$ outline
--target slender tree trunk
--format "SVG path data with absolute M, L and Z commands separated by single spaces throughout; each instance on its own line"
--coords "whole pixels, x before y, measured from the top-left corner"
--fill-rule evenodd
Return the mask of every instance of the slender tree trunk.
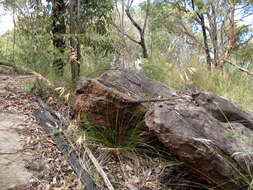
M 131 38 L 130 39 L 141 46 L 142 50 L 143 58 L 149 58 L 149 57 L 146 44 L 145 39 L 145 32 L 147 21 L 149 14 L 149 7 L 147 7 L 145 19 L 144 24 L 144 26 L 142 27 L 136 22 L 130 13 L 129 9 L 126 9 L 125 11 L 127 16 L 131 22 L 138 31 L 140 36 L 140 40 L 138 41 Z
M 197 15 L 200 20 L 201 30 L 202 28 L 202 33 L 204 44 L 205 51 L 206 55 L 206 61 L 209 69 L 211 69 L 211 63 L 212 65 L 211 61 L 210 52 L 209 48 L 207 35 L 205 23 L 205 18 L 203 14 L 198 13 L 195 9 L 195 5 L 194 0 L 191 0 L 192 5 L 192 9 L 196 12 Z
M 236 35 L 235 26 L 235 3 L 236 2 L 232 1 L 232 7 L 230 9 L 230 15 L 228 19 L 229 23 L 228 40 L 228 44 L 226 48 L 225 46 L 225 51 L 224 55 L 218 65 L 218 67 L 222 69 L 224 66 L 227 60 L 229 60 L 232 51 L 235 46 Z
M 121 7 L 122 14 L 120 20 L 120 26 L 122 33 L 120 33 L 120 36 L 121 42 L 124 42 L 125 38 L 124 40 L 125 36 L 124 37 L 125 29 L 125 0 L 122 0 L 121 3 L 122 4 Z M 121 67 L 124 68 L 126 67 L 125 62 L 125 50 L 124 52 L 125 47 L 124 47 L 122 52 L 121 50 L 121 54 L 122 54 L 120 58 L 121 60 Z
M 199 17 L 201 21 L 202 34 L 203 36 L 204 44 L 206 56 L 206 61 L 209 69 L 211 69 L 211 61 L 210 52 L 208 44 L 207 31 L 206 33 L 205 20 L 203 14 L 199 15 Z
M 14 63 L 15 61 L 15 51 L 16 37 L 16 28 L 15 13 L 15 9 L 13 6 L 13 23 L 14 27 L 13 32 L 13 50 L 12 59 Z
M 214 63 L 215 67 L 217 67 L 219 63 L 219 56 L 218 39 L 218 34 L 217 23 L 216 6 L 212 4 L 211 6 L 212 14 L 210 18 L 209 16 L 209 21 L 211 29 L 211 33 L 210 36 L 212 41 L 214 57 Z
M 77 0 L 71 0 L 70 3 L 70 32 L 71 36 L 70 40 L 71 50 L 71 55 L 70 59 L 71 69 L 72 81 L 76 81 L 80 74 L 80 56 L 81 58 L 80 49 L 80 41 L 79 36 L 80 30 L 79 21 L 80 17 L 78 12 L 79 12 L 78 7 L 80 2 Z M 78 30 L 78 34 L 75 33 L 77 33 L 76 31 Z M 78 29 L 76 29 L 77 27 Z
M 77 64 L 78 62 L 77 69 L 77 77 L 81 76 L 80 75 L 80 69 L 81 53 L 81 44 L 80 40 L 81 28 L 81 21 L 80 14 L 81 0 L 77 0 Z
M 72 80 L 75 81 L 77 80 L 80 75 L 80 61 L 81 57 L 80 38 L 81 29 L 80 16 L 80 0 L 71 0 L 70 3 L 70 31 L 71 35 L 70 42 L 72 55 L 70 59 L 71 69 Z
M 62 76 L 64 71 L 64 67 L 65 65 L 64 61 L 62 57 L 64 53 L 66 44 L 65 45 L 65 40 L 63 35 L 66 33 L 65 15 L 66 7 L 64 0 L 53 0 L 52 3 L 53 3 L 52 12 L 52 17 L 53 21 L 52 26 L 53 40 L 53 44 L 55 48 L 59 51 L 60 55 L 58 54 L 55 55 L 55 60 L 54 58 L 53 66 L 57 74 L 61 75 Z
M 142 36 L 141 37 L 140 44 L 142 48 L 143 54 L 143 58 L 144 58 L 148 59 L 149 57 L 147 50 L 147 47 L 146 46 L 144 33 L 140 35 Z
M 74 12 L 75 8 L 75 0 L 70 0 L 70 40 L 71 52 L 70 63 L 71 69 L 72 81 L 75 77 L 74 78 L 75 73 L 74 75 L 75 67 L 74 69 L 75 61 L 74 59 L 75 55 L 76 44 L 75 41 L 75 21 L 74 16 L 75 16 Z

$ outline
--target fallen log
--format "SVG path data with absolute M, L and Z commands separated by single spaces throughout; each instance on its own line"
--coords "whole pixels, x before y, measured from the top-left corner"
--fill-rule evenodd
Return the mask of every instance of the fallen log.
M 39 122 L 41 127 L 45 130 L 45 132 L 49 134 L 54 141 L 57 146 L 57 147 L 61 152 L 67 159 L 71 167 L 76 174 L 80 179 L 81 182 L 84 186 L 86 190 L 95 190 L 97 189 L 96 185 L 91 177 L 80 162 L 78 155 L 71 145 L 71 144 L 65 136 L 62 129 L 66 129 L 68 127 L 68 123 L 66 119 L 58 112 L 49 108 L 40 98 L 36 96 L 35 89 L 32 89 L 32 93 L 34 98 L 40 106 L 43 109 L 41 109 L 34 111 L 34 115 Z
M 111 121 L 120 120 L 121 124 L 121 128 L 120 132 L 126 134 L 128 130 L 135 126 L 130 120 L 137 115 L 142 115 L 145 120 L 147 129 L 158 137 L 158 138 L 169 151 L 174 153 L 179 159 L 201 174 L 204 179 L 221 189 L 229 189 L 234 190 L 243 189 L 247 189 L 246 185 L 251 179 L 253 171 L 253 144 L 252 140 L 253 132 L 253 116 L 246 112 L 241 110 L 237 106 L 225 99 L 208 92 L 201 92 L 192 94 L 188 93 L 178 92 L 160 83 L 147 78 L 133 72 L 122 70 L 112 70 L 106 72 L 96 79 L 81 78 L 75 92 L 76 98 L 74 109 L 76 118 L 86 118 L 96 124 L 104 126 L 109 126 Z
M 16 65 L 16 64 L 6 61 L 2 60 L 0 60 L 0 66 L 3 65 L 1 66 L 5 66 L 13 68 L 13 69 L 17 74 L 26 75 L 33 75 L 33 71 L 28 69 L 26 69 Z
M 46 78 L 40 74 L 32 70 L 18 66 L 16 64 L 6 61 L 0 60 L 0 66 L 3 66 L 12 68 L 17 74 L 22 75 L 33 75 L 38 79 L 43 81 L 47 83 L 47 85 L 52 86 L 52 83 Z

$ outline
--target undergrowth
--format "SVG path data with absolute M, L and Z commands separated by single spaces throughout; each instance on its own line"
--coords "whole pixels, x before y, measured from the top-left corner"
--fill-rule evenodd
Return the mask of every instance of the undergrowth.
M 158 156 L 170 160 L 177 160 L 172 155 L 165 150 L 161 143 L 159 143 L 157 138 L 147 130 L 144 120 L 141 118 L 136 119 L 138 120 L 133 119 L 127 126 L 121 124 L 125 122 L 120 121 L 120 119 L 116 117 L 117 122 L 112 122 L 107 126 L 96 125 L 90 122 L 86 119 L 79 123 L 80 134 L 85 136 L 85 140 L 87 143 L 100 145 L 104 147 L 113 151 L 116 150 L 122 152 L 133 152 L 144 155 L 152 157 L 156 157 Z
M 180 162 L 166 150 L 162 144 L 158 142 L 158 139 L 147 130 L 142 116 L 133 117 L 126 120 L 120 110 L 116 115 L 114 119 L 110 120 L 107 125 L 97 125 L 91 122 L 86 118 L 84 119 L 78 124 L 79 128 L 78 143 L 91 148 L 102 165 L 109 170 L 108 175 L 116 189 L 127 189 L 118 183 L 122 181 L 126 182 L 129 181 L 140 189 L 144 189 L 150 186 L 149 178 L 153 177 L 157 178 L 156 182 L 152 184 L 154 189 L 161 189 L 161 185 L 159 177 L 155 172 L 151 173 L 152 168 L 156 168 L 160 171 L 158 173 L 162 172 L 166 165 L 175 165 Z M 103 184 L 98 175 L 93 175 L 94 179 L 102 184 Z M 90 167 L 90 172 L 94 174 L 96 173 Z
M 215 69 L 211 71 L 207 69 L 206 65 L 196 64 L 190 64 L 182 67 L 174 68 L 172 72 L 167 74 L 167 78 L 165 82 L 170 86 L 182 90 L 204 90 L 211 91 L 228 99 L 242 106 L 246 109 L 253 109 L 253 105 L 252 104 L 253 98 L 251 94 L 253 93 L 252 79 L 251 77 L 230 68 L 225 68 L 226 71 L 222 71 Z
M 184 91 L 186 90 L 191 91 L 203 90 L 207 91 L 211 91 L 217 94 L 226 98 L 248 110 L 253 109 L 253 95 L 252 97 L 253 89 L 253 77 L 244 73 L 233 67 L 227 64 L 223 71 L 218 69 L 213 68 L 210 71 L 205 64 L 199 62 L 196 58 L 191 58 L 188 63 L 182 65 L 178 65 L 166 63 L 154 63 L 151 61 L 144 60 L 142 65 L 143 69 L 142 71 L 146 76 L 157 79 L 165 83 L 169 87 Z

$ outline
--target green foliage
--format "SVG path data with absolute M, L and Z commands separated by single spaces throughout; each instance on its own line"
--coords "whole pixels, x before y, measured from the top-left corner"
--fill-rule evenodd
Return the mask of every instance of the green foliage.
M 141 68 L 141 73 L 142 73 L 146 76 L 150 78 L 152 78 L 159 81 L 165 81 L 167 77 L 167 75 L 169 71 L 173 66 L 174 65 L 167 63 L 169 62 L 162 61 L 158 62 L 150 61 L 146 59 L 141 59 L 141 63 L 140 65 L 142 69 Z
M 97 33 L 102 34 L 106 34 L 108 31 L 107 25 L 108 25 L 111 19 L 111 15 L 113 8 L 113 3 L 115 3 L 111 0 L 95 0 L 91 1 L 85 1 L 82 3 L 81 4 L 81 8 L 82 22 L 84 25 L 85 31 L 87 27 L 93 27 Z
M 241 72 L 234 68 L 227 66 L 224 71 L 213 68 L 211 72 L 205 65 L 201 63 L 195 58 L 192 58 L 186 62 L 189 64 L 177 65 L 173 64 L 169 64 L 165 62 L 158 62 L 156 63 L 145 60 L 143 62 L 142 68 L 142 72 L 147 76 L 161 81 L 166 83 L 170 87 L 180 90 L 188 90 L 192 91 L 199 90 L 204 90 L 211 91 L 219 95 L 223 96 L 240 105 L 247 109 L 253 109 L 253 105 L 250 103 L 253 101 L 253 97 L 251 95 L 253 92 L 253 85 L 252 87 L 253 78 Z
M 6 32 L 8 33 L 3 34 L 0 39 L 0 59 L 5 60 L 11 60 L 13 56 L 13 46 L 12 33 L 10 32 Z
M 27 83 L 22 87 L 23 89 L 29 91 L 27 90 L 31 90 L 34 86 L 34 83 L 33 82 L 29 82 Z
M 81 8 L 80 12 L 81 16 L 81 22 L 79 23 L 82 23 L 81 30 L 81 36 L 80 34 L 82 44 L 84 45 L 84 54 L 89 54 L 89 51 L 92 50 L 92 54 L 95 54 L 100 56 L 102 55 L 106 56 L 106 55 L 111 53 L 114 52 L 114 39 L 110 34 L 111 27 L 110 24 L 112 17 L 113 5 L 113 1 L 111 0 L 96 0 L 94 1 L 89 1 L 82 3 L 81 4 Z
M 253 51 L 253 44 L 251 41 L 250 43 L 242 45 L 243 46 L 240 46 L 234 54 L 234 56 L 236 60 L 238 65 L 244 66 L 244 64 L 249 64 L 249 68 L 253 67 L 248 63 L 251 63 L 253 60 L 253 56 L 251 52 Z
M 121 126 L 121 121 L 116 121 L 109 126 L 97 126 L 89 122 L 88 120 L 84 120 L 80 125 L 81 129 L 82 129 L 86 136 L 86 140 L 89 142 L 102 144 L 104 146 L 108 148 L 118 148 L 126 150 L 136 150 L 137 148 L 144 147 L 148 147 L 148 140 L 150 140 L 148 137 L 148 132 L 144 131 L 144 122 L 143 120 L 139 120 L 134 127 L 131 128 L 123 133 L 122 133 L 121 129 L 128 127 L 126 126 Z M 116 118 L 117 120 L 120 118 Z
M 122 121 L 115 121 L 115 123 L 111 123 L 111 125 L 107 126 L 101 126 L 95 125 L 90 122 L 86 119 L 81 122 L 79 126 L 80 126 L 80 132 L 85 135 L 85 139 L 86 143 L 95 144 L 100 145 L 108 149 L 120 151 L 121 153 L 126 152 L 135 152 L 135 153 L 148 155 L 151 157 L 158 156 L 162 158 L 171 160 L 175 161 L 177 159 L 168 153 L 158 141 L 154 136 L 145 129 L 145 125 L 144 121 L 140 118 L 135 121 L 131 121 L 136 124 L 130 128 L 127 126 L 121 126 Z M 125 128 L 129 128 L 127 131 L 121 132 Z

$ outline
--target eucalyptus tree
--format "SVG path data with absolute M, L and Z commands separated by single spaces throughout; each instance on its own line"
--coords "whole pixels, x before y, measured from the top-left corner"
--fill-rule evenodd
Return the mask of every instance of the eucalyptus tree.
M 70 0 L 70 9 L 69 7 L 70 17 L 69 21 L 70 29 L 70 38 L 71 54 L 70 58 L 71 70 L 72 80 L 74 81 L 79 77 L 80 73 L 80 60 L 81 56 L 80 43 L 80 23 L 80 0 Z
M 71 53 L 70 60 L 71 65 L 72 81 L 78 78 L 80 74 L 81 55 L 82 51 L 81 45 L 91 47 L 95 51 L 101 54 L 101 50 L 102 51 L 108 48 L 103 45 L 102 39 L 98 42 L 96 38 L 93 38 L 94 35 L 100 35 L 105 36 L 109 32 L 107 27 L 110 23 L 111 19 L 111 13 L 113 9 L 113 0 L 95 0 L 91 1 L 87 0 L 83 1 L 79 0 L 69 0 L 69 14 L 70 42 Z
M 93 34 L 106 35 L 109 33 L 108 27 L 111 18 L 110 14 L 113 9 L 113 0 L 84 0 L 48 0 L 44 1 L 40 0 L 30 1 L 22 0 L 18 1 L 12 0 L 0 0 L 10 10 L 15 9 L 15 14 L 17 38 L 17 46 L 20 59 L 24 58 L 23 62 L 28 64 L 30 66 L 34 65 L 37 69 L 41 69 L 45 70 L 45 73 L 49 73 L 49 68 L 52 68 L 58 76 L 62 76 L 64 74 L 64 70 L 67 60 L 70 59 L 70 62 L 74 64 L 77 69 L 72 69 L 72 78 L 77 79 L 80 72 L 81 57 L 82 47 L 88 46 L 98 53 L 106 49 L 113 48 L 104 43 L 103 45 L 103 39 L 97 39 Z M 67 56 L 69 51 L 71 56 Z M 54 67 L 49 67 L 50 64 Z
M 64 38 L 64 34 L 66 34 L 66 22 L 65 18 L 66 10 L 66 2 L 63 0 L 52 0 L 52 25 L 53 43 L 54 47 L 58 49 L 60 54 L 60 56 L 57 56 L 56 54 L 53 64 L 54 68 L 56 72 L 57 73 L 62 76 L 63 75 L 64 67 L 65 64 L 64 61 L 61 56 L 63 55 L 66 47 L 66 42 Z
M 189 43 L 198 48 L 200 48 L 206 53 L 206 61 L 210 68 L 211 64 L 217 67 L 223 68 L 224 64 L 231 58 L 231 56 L 239 46 L 248 42 L 252 36 L 250 30 L 247 30 L 248 34 L 241 42 L 237 41 L 242 32 L 245 32 L 244 28 L 250 28 L 250 26 L 241 21 L 253 14 L 252 7 L 252 3 L 248 1 L 230 0 L 221 0 L 217 1 L 211 0 L 158 0 L 159 3 L 167 4 L 170 8 L 171 13 L 170 16 L 173 17 L 174 22 L 174 26 L 170 26 L 171 31 L 181 36 L 185 36 L 189 39 Z
M 151 55 L 153 59 L 159 55 L 163 59 L 170 63 L 177 64 L 182 64 L 186 62 L 192 54 L 196 53 L 196 49 L 192 48 L 192 44 L 190 40 L 182 32 L 181 25 L 178 18 L 177 19 L 178 10 L 171 5 L 170 3 L 158 1 L 154 1 L 154 2 L 150 4 L 150 13 L 148 27 L 148 41 Z M 194 26 L 191 22 L 185 22 L 185 28 L 189 29 L 193 34 L 192 28 L 193 30 Z

